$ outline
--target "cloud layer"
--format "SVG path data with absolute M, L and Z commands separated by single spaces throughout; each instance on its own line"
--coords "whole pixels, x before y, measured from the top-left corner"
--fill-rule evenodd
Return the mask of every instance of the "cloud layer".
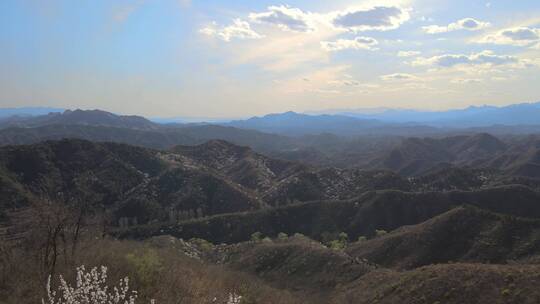
M 469 55 L 459 54 L 447 54 L 425 58 L 419 58 L 414 61 L 412 65 L 423 66 L 428 65 L 442 67 L 446 68 L 461 65 L 501 65 L 520 62 L 518 58 L 514 56 L 504 55 L 497 55 L 491 51 L 487 50 L 479 53 L 474 53 Z

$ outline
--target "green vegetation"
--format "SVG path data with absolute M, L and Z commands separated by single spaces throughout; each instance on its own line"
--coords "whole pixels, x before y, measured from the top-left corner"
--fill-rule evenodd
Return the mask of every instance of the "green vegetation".
M 134 275 L 132 277 L 136 278 L 139 286 L 146 290 L 151 286 L 153 282 L 157 280 L 163 266 L 159 256 L 156 250 L 148 248 L 144 248 L 142 252 L 133 253 L 129 253 L 125 256 L 128 263 L 129 263 Z
M 385 230 L 375 230 L 375 233 L 376 237 L 380 237 L 386 235 L 388 232 Z
M 337 238 L 332 240 L 326 241 L 326 245 L 327 244 L 329 248 L 336 250 L 342 250 L 346 248 L 349 240 L 348 235 L 344 232 L 339 232 L 341 233 L 337 234 Z M 333 234 L 326 233 L 322 234 L 324 235 L 323 239 L 328 239 Z
M 251 237 L 250 240 L 254 242 L 260 242 L 262 240 L 263 236 L 261 232 L 256 232 L 252 234 L 251 233 Z

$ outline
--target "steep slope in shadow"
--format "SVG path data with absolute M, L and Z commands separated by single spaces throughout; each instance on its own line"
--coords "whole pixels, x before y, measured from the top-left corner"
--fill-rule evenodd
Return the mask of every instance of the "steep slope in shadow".
M 373 236 L 378 228 L 390 231 L 405 225 L 418 224 L 458 206 L 466 204 L 492 211 L 517 216 L 540 218 L 540 194 L 528 188 L 520 186 L 508 186 L 479 191 L 455 191 L 443 193 L 410 193 L 398 191 L 371 191 L 355 199 L 340 201 L 317 201 L 246 213 L 221 215 L 192 221 L 182 222 L 176 225 L 140 227 L 120 232 L 121 237 L 142 238 L 163 234 L 168 234 L 187 239 L 194 237 L 202 238 L 218 243 L 224 242 L 229 243 L 247 241 L 253 232 L 260 232 L 266 235 L 275 236 L 280 232 L 291 234 L 298 232 L 319 240 L 324 232 L 346 232 L 352 240 L 362 236 Z
M 153 220 L 164 220 L 168 222 L 170 211 L 183 212 L 183 217 L 199 217 L 204 215 L 252 210 L 266 206 L 253 193 L 229 181 L 204 170 L 204 168 L 191 167 L 167 161 L 158 151 L 113 143 L 96 143 L 80 140 L 61 140 L 26 146 L 8 146 L 0 149 L 0 181 L 7 187 L 2 190 L 3 199 L 19 203 L 11 208 L 22 207 L 28 204 L 28 194 L 39 199 L 35 201 L 50 200 L 62 203 L 84 204 L 96 210 L 105 210 L 109 214 L 114 214 L 113 222 L 120 217 L 129 217 L 132 222 L 143 223 Z
M 459 166 L 463 166 L 467 165 L 472 166 L 483 167 L 487 161 L 503 154 L 509 147 L 499 139 L 489 134 L 481 133 L 474 135 L 466 135 L 438 138 L 409 138 L 404 140 L 398 145 L 371 163 L 370 167 L 375 168 L 384 168 L 392 170 L 408 176 L 417 176 L 431 171 L 435 168 L 454 165 Z

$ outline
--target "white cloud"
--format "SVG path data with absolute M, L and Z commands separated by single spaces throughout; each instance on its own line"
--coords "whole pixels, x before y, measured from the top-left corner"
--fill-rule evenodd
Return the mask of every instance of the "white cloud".
M 398 28 L 403 23 L 410 19 L 410 15 L 407 10 L 401 8 L 396 6 L 377 6 L 367 9 L 349 10 L 344 12 L 338 13 L 336 17 L 332 21 L 334 26 L 354 31 L 362 31 L 375 30 L 384 31 Z
M 447 54 L 426 58 L 418 58 L 411 64 L 418 66 L 435 66 L 447 68 L 462 65 L 488 65 L 495 66 L 516 63 L 520 63 L 520 61 L 517 57 L 506 55 L 496 55 L 493 51 L 485 51 L 469 55 L 461 54 Z
M 514 28 L 510 28 L 504 29 L 494 34 L 487 35 L 478 42 L 483 43 L 488 43 L 509 45 L 522 46 L 531 46 L 535 47 L 540 41 L 540 28 L 519 27 Z
M 472 18 L 466 18 L 457 21 L 446 26 L 433 25 L 427 26 L 422 27 L 423 31 L 429 34 L 434 34 L 450 32 L 460 30 L 476 31 L 479 30 L 484 29 L 490 26 L 490 23 L 486 22 L 479 21 Z
M 413 57 L 417 56 L 421 54 L 421 52 L 417 51 L 399 51 L 397 54 L 398 57 Z
M 329 84 L 335 84 L 341 86 L 352 87 L 359 86 L 362 84 L 358 81 L 353 79 L 345 79 L 343 80 L 338 80 L 329 82 Z
M 359 49 L 371 50 L 375 50 L 375 46 L 379 43 L 376 39 L 369 37 L 357 37 L 353 39 L 339 39 L 335 41 L 322 41 L 321 44 L 324 50 L 331 51 L 339 51 L 348 49 L 361 50 Z
M 305 13 L 301 10 L 297 8 L 293 8 L 286 6 L 269 6 L 267 12 L 259 13 L 251 13 L 249 16 L 250 20 L 260 23 L 266 23 L 270 24 L 275 25 L 284 30 L 294 31 L 299 32 L 308 32 L 314 30 L 313 26 L 310 23 L 309 18 L 309 14 Z
M 227 42 L 231 41 L 233 39 L 259 39 L 263 37 L 252 29 L 249 23 L 240 19 L 234 19 L 232 24 L 226 27 L 218 28 L 215 22 L 212 26 L 201 29 L 200 32 L 206 35 L 211 36 L 217 37 Z
M 401 73 L 393 73 L 395 74 L 384 75 L 379 78 L 384 81 L 401 81 L 418 80 L 418 77 L 415 76 L 411 74 Z
M 451 82 L 455 84 L 478 84 L 482 82 L 482 80 L 481 79 L 471 78 L 455 78 L 457 79 L 452 79 Z

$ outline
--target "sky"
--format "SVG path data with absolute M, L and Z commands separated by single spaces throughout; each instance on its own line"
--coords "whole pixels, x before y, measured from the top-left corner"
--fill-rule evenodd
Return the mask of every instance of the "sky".
M 314 112 L 332 109 L 401 108 L 441 110 L 488 104 L 497 105 L 540 101 L 540 0 L 394 0 L 382 1 L 360 0 L 309 1 L 305 0 L 274 1 L 176 0 L 1 0 L 0 5 L 0 107 L 38 106 L 108 110 L 117 113 L 142 115 L 152 117 L 212 117 L 235 118 L 287 111 Z

